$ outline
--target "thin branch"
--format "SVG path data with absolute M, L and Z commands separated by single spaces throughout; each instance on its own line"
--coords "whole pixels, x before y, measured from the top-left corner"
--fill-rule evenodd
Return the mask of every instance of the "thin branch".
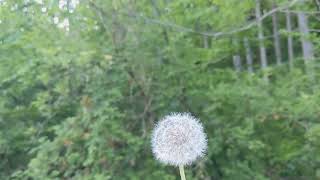
M 280 10 L 280 12 L 284 13 L 289 12 L 295 14 L 300 13 L 298 12 L 303 12 L 305 14 L 310 14 L 311 15 L 316 14 L 320 14 L 320 11 L 302 11 L 288 10 L 290 11 L 286 10 Z
M 170 28 L 177 31 L 188 33 L 192 33 L 215 38 L 222 36 L 230 35 L 245 31 L 257 25 L 259 23 L 258 22 L 262 21 L 271 15 L 276 12 L 283 11 L 293 6 L 301 0 L 293 0 L 293 1 L 286 5 L 275 8 L 266 13 L 258 19 L 255 20 L 242 27 L 232 30 L 224 32 L 225 31 L 217 32 L 213 32 L 197 31 L 191 28 L 190 28 L 175 24 L 171 22 L 166 22 L 156 19 L 149 18 L 137 13 L 129 13 L 131 14 L 124 12 L 116 12 L 119 14 L 124 15 L 131 18 L 135 18 L 139 20 L 143 20 L 145 22 L 159 25 L 163 26 L 167 28 Z M 92 6 L 97 10 L 99 10 L 101 14 L 105 14 L 106 15 L 107 13 L 97 6 L 94 2 L 90 1 L 91 6 Z
M 258 19 L 257 19 L 246 25 L 242 27 L 232 30 L 225 32 L 207 32 L 197 31 L 191 28 L 189 28 L 182 26 L 169 22 L 164 22 L 159 20 L 146 17 L 142 15 L 135 14 L 131 14 L 131 16 L 127 15 L 129 14 L 123 14 L 130 17 L 134 17 L 135 18 L 144 20 L 146 22 L 156 24 L 167 27 L 167 28 L 171 28 L 178 31 L 189 33 L 193 33 L 197 34 L 216 38 L 222 36 L 230 35 L 238 33 L 249 29 L 257 25 L 258 23 L 271 15 L 276 12 L 285 10 L 286 9 L 293 6 L 300 1 L 298 0 L 293 0 L 292 2 L 287 5 L 275 8 L 266 13 Z

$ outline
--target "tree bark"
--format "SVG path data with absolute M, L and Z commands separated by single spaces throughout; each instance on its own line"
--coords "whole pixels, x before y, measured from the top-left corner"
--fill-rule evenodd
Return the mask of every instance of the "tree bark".
M 235 54 L 233 57 L 233 63 L 236 71 L 239 72 L 241 71 L 241 58 L 239 54 Z
M 272 19 L 273 28 L 274 42 L 275 55 L 276 57 L 277 65 L 280 65 L 282 60 L 281 49 L 279 34 L 278 25 L 278 19 L 276 11 L 274 14 L 273 12 Z M 273 1 L 273 8 L 276 8 L 277 6 L 275 1 Z
M 246 36 L 244 39 L 244 45 L 246 52 L 246 57 L 247 69 L 249 73 L 253 73 L 253 65 L 252 67 L 253 62 L 252 53 L 248 38 Z
M 234 55 L 233 56 L 233 61 L 234 67 L 237 72 L 240 72 L 241 70 L 241 58 L 239 52 L 239 44 L 237 39 L 232 39 L 232 42 L 236 50 Z
M 309 31 L 308 22 L 308 18 L 305 13 L 301 12 L 298 12 L 298 18 L 299 30 L 301 34 L 301 41 L 302 45 L 303 57 L 305 61 L 306 62 L 313 59 L 314 58 L 313 45 L 311 41 L 307 39 L 310 34 Z
M 257 22 L 258 30 L 259 47 L 260 51 L 260 57 L 262 71 L 263 70 L 267 68 L 267 60 L 266 51 L 264 43 L 264 39 L 263 28 L 261 18 L 261 0 L 256 0 L 256 6 L 255 13 Z M 265 73 L 264 76 L 265 81 L 268 81 L 268 78 Z
M 290 69 L 294 68 L 293 67 L 293 60 L 294 56 L 293 51 L 293 39 L 291 34 L 292 32 L 291 13 L 290 15 L 289 9 L 287 9 L 286 16 L 286 29 L 288 33 L 287 45 L 288 47 L 288 57 Z
M 209 41 L 208 36 L 205 36 L 204 34 L 203 39 L 203 44 L 204 48 L 208 49 L 209 47 Z
M 308 24 L 308 18 L 306 14 L 302 12 L 298 12 L 298 23 L 299 29 L 301 36 L 301 40 L 303 55 L 304 60 L 306 68 L 306 71 L 309 76 L 310 80 L 314 83 L 315 83 L 315 76 L 314 69 L 309 62 L 313 60 L 314 58 L 313 46 L 312 42 L 308 39 L 310 34 Z M 314 89 L 314 86 L 311 87 Z

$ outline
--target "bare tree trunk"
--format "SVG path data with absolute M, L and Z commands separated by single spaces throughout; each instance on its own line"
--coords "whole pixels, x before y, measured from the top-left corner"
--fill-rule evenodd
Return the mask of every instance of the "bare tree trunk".
M 239 44 L 237 40 L 238 39 L 234 39 L 232 40 L 234 47 L 235 45 L 236 50 L 234 55 L 233 56 L 233 61 L 234 67 L 237 72 L 240 72 L 241 70 L 241 58 L 239 52 L 239 47 L 238 49 Z
M 233 63 L 236 71 L 239 72 L 241 71 L 241 58 L 239 54 L 235 54 L 233 57 Z
M 273 29 L 274 41 L 275 54 L 277 63 L 277 65 L 280 65 L 282 60 L 280 59 L 282 59 L 281 54 L 281 48 L 279 35 L 278 26 L 278 22 L 277 13 L 275 13 L 277 12 L 273 13 L 272 18 Z M 274 8 L 278 7 L 276 5 L 276 3 L 277 2 L 273 1 L 273 8 Z
M 286 27 L 288 34 L 287 44 L 288 46 L 288 51 L 289 65 L 291 70 L 293 67 L 293 60 L 294 56 L 293 51 L 293 39 L 291 34 L 292 32 L 291 13 L 290 15 L 289 9 L 287 9 L 286 16 Z
M 203 46 L 204 44 L 204 48 L 208 49 L 209 47 L 209 41 L 208 36 L 205 36 L 204 34 L 203 39 L 203 44 L 204 42 Z
M 253 65 L 252 67 L 253 62 L 252 53 L 248 38 L 246 36 L 244 39 L 244 45 L 246 52 L 246 58 L 247 68 L 249 73 L 253 73 Z
M 308 63 L 314 59 L 313 49 L 313 45 L 312 42 L 308 39 L 310 34 L 309 31 L 308 22 L 308 18 L 305 13 L 301 12 L 298 12 L 298 22 L 299 30 L 301 34 L 301 39 L 303 55 L 304 60 L 306 68 L 306 72 L 309 76 L 310 80 L 314 83 L 315 83 L 315 75 L 314 70 L 310 63 Z M 313 90 L 315 90 L 314 87 L 315 86 L 312 86 Z
M 255 11 L 256 17 L 258 28 L 259 48 L 260 46 L 260 55 L 261 67 L 263 71 L 266 67 L 267 69 L 267 62 L 266 51 L 264 43 L 264 39 L 263 28 L 261 18 L 261 0 L 256 0 L 256 7 Z M 265 75 L 264 74 L 264 78 L 267 82 L 268 81 L 268 77 Z
M 211 37 L 207 36 L 208 35 L 203 35 L 203 42 L 204 48 L 208 49 L 209 48 L 211 47 L 211 41 L 212 41 Z M 210 31 L 211 30 L 211 26 L 207 24 L 206 23 L 205 28 L 206 30 Z
M 306 62 L 313 59 L 314 58 L 313 45 L 311 41 L 307 39 L 310 34 L 309 32 L 308 21 L 308 17 L 302 12 L 298 12 L 298 18 L 299 30 L 301 34 L 301 39 L 302 45 L 303 55 L 305 62 Z

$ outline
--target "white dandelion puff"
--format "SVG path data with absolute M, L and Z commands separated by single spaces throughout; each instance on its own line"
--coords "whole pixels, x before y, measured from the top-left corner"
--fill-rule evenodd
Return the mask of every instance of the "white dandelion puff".
M 189 165 L 199 158 L 203 156 L 206 151 L 207 147 L 207 138 L 202 125 L 199 120 L 188 113 L 172 113 L 159 121 L 154 130 L 152 136 L 152 151 L 156 159 L 163 163 L 180 167 L 185 165 Z

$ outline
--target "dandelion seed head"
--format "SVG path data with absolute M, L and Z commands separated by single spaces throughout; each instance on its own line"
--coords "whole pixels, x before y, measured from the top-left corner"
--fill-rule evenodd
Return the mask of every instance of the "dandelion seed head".
M 207 147 L 207 139 L 202 125 L 199 120 L 194 117 L 188 113 L 172 113 L 159 121 L 154 130 L 152 136 L 152 151 L 156 159 L 157 159 L 163 163 L 176 166 L 183 165 L 188 165 L 195 161 L 198 158 L 202 157 L 206 151 Z

